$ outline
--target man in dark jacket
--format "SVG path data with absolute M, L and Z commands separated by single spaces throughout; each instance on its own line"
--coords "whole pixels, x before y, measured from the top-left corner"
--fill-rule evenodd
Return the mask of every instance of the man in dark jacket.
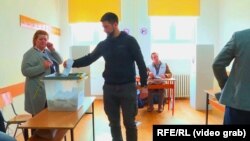
M 127 141 L 137 141 L 137 128 L 135 122 L 135 118 L 137 114 L 137 104 L 136 99 L 137 99 L 135 79 L 136 75 L 135 66 L 135 61 L 139 69 L 140 78 L 142 88 L 141 93 L 147 93 L 147 72 L 146 67 L 139 45 L 134 37 L 131 36 L 124 32 L 118 30 L 118 18 L 116 14 L 109 12 L 102 16 L 101 20 L 104 30 L 107 34 L 107 38 L 99 43 L 95 49 L 89 54 L 81 58 L 74 60 L 73 67 L 81 67 L 88 66 L 102 56 L 105 61 L 105 69 L 103 75 L 105 82 L 103 87 L 104 97 L 104 110 L 108 117 L 110 124 L 113 141 L 123 141 L 122 136 L 120 122 L 120 107 L 122 110 L 123 114 L 123 122 L 125 126 L 126 130 L 126 137 Z M 67 66 L 66 61 L 63 66 Z

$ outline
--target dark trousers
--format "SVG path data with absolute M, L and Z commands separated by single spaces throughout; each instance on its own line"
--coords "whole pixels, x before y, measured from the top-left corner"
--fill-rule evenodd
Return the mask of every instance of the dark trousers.
M 113 140 L 114 141 L 123 141 L 120 122 L 120 109 L 122 110 L 123 122 L 124 125 L 126 129 L 126 140 L 129 141 L 137 141 L 137 128 L 135 122 L 135 118 L 137 114 L 137 108 L 136 95 L 137 97 L 136 91 L 136 87 L 135 83 L 128 83 L 130 84 L 118 85 L 114 85 L 104 84 L 103 88 L 104 94 L 104 109 L 110 123 L 111 133 Z
M 165 89 L 158 89 L 156 90 L 149 90 L 148 93 L 148 101 L 149 107 L 153 107 L 154 101 L 154 97 L 157 97 L 158 99 L 157 103 L 158 101 L 158 106 L 163 106 L 163 103 L 166 91 L 165 93 Z
M 250 125 L 250 111 L 246 111 L 240 110 L 230 107 L 226 106 L 225 110 L 224 119 L 224 123 L 222 124 L 227 125 L 241 124 L 245 124 Z

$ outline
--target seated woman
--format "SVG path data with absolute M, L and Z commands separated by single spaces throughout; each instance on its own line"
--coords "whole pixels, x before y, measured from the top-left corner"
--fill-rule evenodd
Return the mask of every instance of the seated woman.
M 147 69 L 148 69 L 148 73 L 149 77 L 148 77 L 149 79 L 166 78 L 171 78 L 172 76 L 172 74 L 167 64 L 166 63 L 162 63 L 159 59 L 158 54 L 155 52 L 154 52 L 151 54 L 152 64 L 149 65 Z M 154 103 L 153 98 L 154 100 L 154 96 L 158 96 L 158 112 L 162 112 L 163 110 L 163 104 L 164 98 L 166 94 L 166 93 L 165 89 L 159 89 L 155 90 L 149 90 L 148 93 L 148 106 L 147 110 L 148 112 L 152 112 L 154 109 L 153 105 Z

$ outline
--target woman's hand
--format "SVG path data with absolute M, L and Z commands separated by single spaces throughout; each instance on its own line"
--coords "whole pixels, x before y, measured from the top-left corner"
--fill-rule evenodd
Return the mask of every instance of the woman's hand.
M 55 51 L 55 48 L 54 48 L 52 43 L 48 42 L 47 43 L 47 48 L 51 51 Z
M 45 69 L 51 68 L 49 67 L 53 64 L 49 61 L 47 60 L 46 59 L 43 63 Z

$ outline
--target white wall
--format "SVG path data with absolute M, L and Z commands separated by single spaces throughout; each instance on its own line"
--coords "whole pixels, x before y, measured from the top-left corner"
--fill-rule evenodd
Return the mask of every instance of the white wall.
M 218 53 L 226 43 L 231 37 L 233 33 L 234 32 L 238 30 L 242 30 L 246 28 L 250 28 L 250 12 L 249 8 L 250 2 L 249 0 L 243 0 L 239 1 L 235 0 L 201 0 L 200 4 L 201 8 L 201 12 L 197 23 L 197 44 L 211 44 L 215 45 L 215 55 L 219 54 Z
M 240 30 L 247 29 L 245 28 L 250 28 L 250 11 L 249 7 L 250 5 L 250 1 L 248 0 L 239 0 L 241 1 L 233 0 L 220 0 L 219 6 L 220 4 L 219 15 L 219 26 L 218 24 L 219 30 L 219 34 L 218 47 L 215 51 L 215 55 L 219 54 L 218 53 L 224 46 L 229 40 L 234 32 Z
M 218 14 L 219 4 L 219 0 L 201 0 L 200 3 L 200 16 L 198 17 L 197 24 L 197 44 L 214 44 L 217 42 L 218 38 L 218 22 L 219 18 Z
M 230 39 L 232 35 L 235 31 L 244 30 L 242 29 L 250 28 L 250 8 L 249 10 L 250 1 L 248 0 L 243 0 L 239 1 L 235 0 L 219 0 L 218 6 L 218 23 L 217 28 L 218 29 L 217 42 L 215 39 L 215 42 L 214 57 L 218 56 L 217 55 L 225 45 Z M 218 83 L 214 78 L 214 87 L 218 87 Z M 226 69 L 230 71 L 231 67 L 231 65 Z
M 61 55 L 62 55 L 64 59 L 66 59 L 70 57 L 70 48 L 73 44 L 72 33 L 70 26 L 70 24 L 68 22 L 68 0 L 61 0 L 61 1 L 60 5 L 61 3 L 60 16 L 60 24 L 61 30 L 60 43 Z
M 213 78 L 212 65 L 214 53 L 214 49 L 213 45 L 209 45 L 207 44 L 205 45 L 197 44 L 196 51 L 195 55 L 196 54 L 195 58 L 192 63 L 191 80 L 190 78 L 191 83 L 190 88 L 190 103 L 193 108 L 199 110 L 205 110 L 206 106 L 206 96 L 204 90 L 211 89 L 213 86 Z

